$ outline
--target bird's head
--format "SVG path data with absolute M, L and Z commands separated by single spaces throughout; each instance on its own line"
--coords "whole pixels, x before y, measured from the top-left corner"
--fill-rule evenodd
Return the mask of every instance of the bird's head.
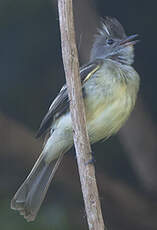
M 121 63 L 131 65 L 133 62 L 134 56 L 134 52 L 133 47 L 137 42 L 137 40 L 133 40 L 137 37 L 137 34 L 133 35 L 127 36 L 122 26 L 116 18 L 106 17 L 106 18 L 102 20 L 102 27 L 100 31 L 99 29 L 99 34 L 96 35 L 96 38 L 92 48 L 91 53 L 90 61 L 92 61 L 96 59 L 111 59 Z

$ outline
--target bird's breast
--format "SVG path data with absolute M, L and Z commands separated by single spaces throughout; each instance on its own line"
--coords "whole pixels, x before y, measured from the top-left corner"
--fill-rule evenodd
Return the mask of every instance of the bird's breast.
M 121 127 L 127 119 L 133 108 L 135 103 L 136 95 L 135 91 L 130 89 L 132 85 L 123 79 L 119 79 L 113 78 L 109 76 L 104 76 L 106 77 L 105 82 L 101 82 L 102 80 L 101 78 L 93 79 L 86 88 L 85 104 L 87 121 L 87 126 L 91 142 L 93 143 L 106 138 L 117 132 Z

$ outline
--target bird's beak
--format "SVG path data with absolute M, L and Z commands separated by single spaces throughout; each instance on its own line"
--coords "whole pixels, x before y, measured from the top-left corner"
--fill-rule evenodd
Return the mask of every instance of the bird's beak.
M 138 42 L 140 41 L 138 40 L 133 40 L 137 37 L 139 36 L 136 34 L 135 35 L 131 35 L 124 39 L 120 41 L 120 45 L 124 46 L 127 47 L 125 46 L 130 46 L 134 45 Z

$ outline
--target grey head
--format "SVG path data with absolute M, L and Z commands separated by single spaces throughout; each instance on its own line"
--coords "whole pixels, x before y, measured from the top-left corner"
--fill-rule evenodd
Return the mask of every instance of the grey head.
M 102 27 L 99 31 L 99 32 L 96 36 L 91 52 L 90 61 L 94 61 L 96 59 L 110 59 L 114 60 L 123 64 L 131 65 L 133 63 L 134 57 L 134 51 L 133 47 L 137 42 L 137 40 L 133 40 L 137 37 L 136 33 L 135 35 L 127 36 L 122 26 L 116 18 L 106 17 L 106 18 L 102 20 Z

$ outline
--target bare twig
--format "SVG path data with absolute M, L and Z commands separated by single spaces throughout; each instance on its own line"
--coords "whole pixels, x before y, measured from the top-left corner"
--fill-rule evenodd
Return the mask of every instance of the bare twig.
M 91 160 L 91 150 L 89 142 L 89 138 L 87 132 L 86 125 L 86 119 L 84 105 L 83 101 L 82 96 L 81 84 L 79 76 L 79 70 L 78 55 L 75 40 L 74 26 L 73 19 L 73 13 L 72 0 L 58 0 L 59 15 L 60 23 L 61 36 L 62 46 L 62 51 L 64 67 L 65 71 L 69 97 L 70 101 L 70 108 L 73 126 L 74 132 L 74 141 L 76 152 L 79 171 L 82 189 L 87 217 L 89 229 L 92 230 L 104 230 L 104 226 L 98 194 L 98 191 L 96 183 L 94 166 L 90 164 L 86 164 Z

